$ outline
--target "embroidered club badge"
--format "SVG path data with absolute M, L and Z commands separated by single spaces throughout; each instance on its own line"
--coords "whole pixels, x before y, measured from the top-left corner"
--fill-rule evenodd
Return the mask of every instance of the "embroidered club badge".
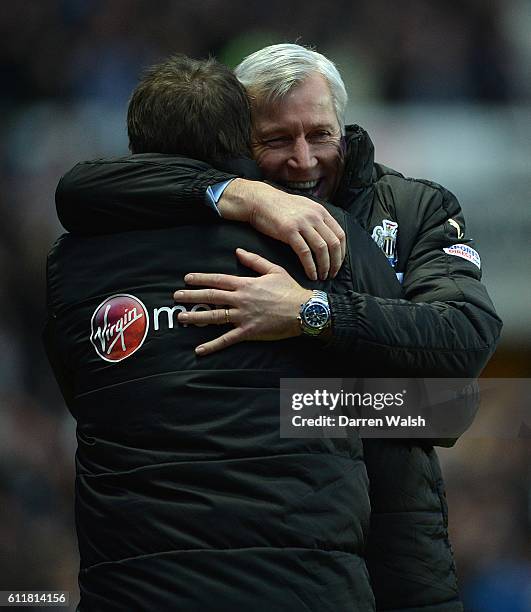
M 398 223 L 385 219 L 384 219 L 381 226 L 374 227 L 372 234 L 372 238 L 383 251 L 392 267 L 395 267 L 397 262 L 396 253 L 396 244 L 398 229 Z

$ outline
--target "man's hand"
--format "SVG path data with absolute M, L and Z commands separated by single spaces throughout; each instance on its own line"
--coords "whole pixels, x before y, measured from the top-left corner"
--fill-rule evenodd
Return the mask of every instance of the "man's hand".
M 320 204 L 302 196 L 288 194 L 264 183 L 250 181 L 243 179 L 235 179 L 226 188 L 219 202 L 219 209 L 223 218 L 250 223 L 257 231 L 290 245 L 299 258 L 308 277 L 312 280 L 334 278 L 339 270 L 344 259 L 346 250 L 346 240 L 344 231 L 328 211 Z
M 260 256 L 237 248 L 236 252 L 241 263 L 263 275 L 258 277 L 241 277 L 232 275 L 191 273 L 185 276 L 185 283 L 192 285 L 206 286 L 211 288 L 192 290 L 179 290 L 174 293 L 174 300 L 183 303 L 206 303 L 225 306 L 215 310 L 184 313 L 179 313 L 178 320 L 182 323 L 201 325 L 212 324 L 231 324 L 236 327 L 221 336 L 196 348 L 197 355 L 205 355 L 243 341 L 258 340 L 277 340 L 300 335 L 301 331 L 298 317 L 300 306 L 312 296 L 312 291 L 303 288 L 281 267 L 272 263 Z

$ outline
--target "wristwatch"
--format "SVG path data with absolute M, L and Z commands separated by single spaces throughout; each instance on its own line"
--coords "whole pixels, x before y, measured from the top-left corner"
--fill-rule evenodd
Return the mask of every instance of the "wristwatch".
M 327 329 L 331 326 L 331 314 L 327 295 L 324 291 L 313 290 L 313 295 L 309 300 L 302 304 L 298 316 L 303 334 L 311 336 L 317 336 Z

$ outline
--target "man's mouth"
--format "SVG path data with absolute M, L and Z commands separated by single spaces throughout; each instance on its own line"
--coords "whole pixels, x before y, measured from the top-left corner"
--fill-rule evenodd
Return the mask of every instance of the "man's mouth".
M 317 195 L 321 181 L 321 179 L 313 179 L 315 180 L 303 181 L 287 181 L 283 184 L 292 191 L 295 191 L 303 195 Z

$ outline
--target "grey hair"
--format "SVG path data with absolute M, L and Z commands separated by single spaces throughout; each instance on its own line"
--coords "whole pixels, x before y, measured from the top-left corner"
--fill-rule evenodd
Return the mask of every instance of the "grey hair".
M 345 113 L 348 97 L 343 81 L 335 65 L 322 54 L 297 44 L 277 44 L 266 47 L 247 56 L 235 69 L 235 75 L 246 89 L 253 105 L 262 106 L 279 100 L 291 90 L 309 77 L 317 73 L 323 76 L 328 83 L 337 119 L 343 134 L 345 122 Z

